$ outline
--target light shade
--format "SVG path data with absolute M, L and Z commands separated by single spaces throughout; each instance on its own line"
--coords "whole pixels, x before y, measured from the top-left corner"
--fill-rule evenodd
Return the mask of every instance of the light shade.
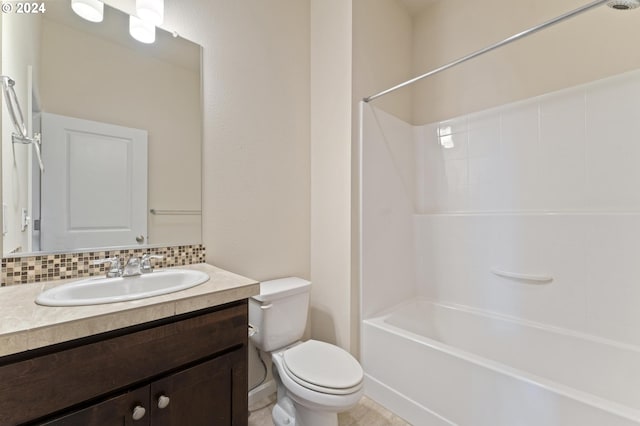
M 158 26 L 162 24 L 164 16 L 164 0 L 136 0 L 136 15 L 141 19 L 147 22 L 153 23 L 154 25 Z
M 155 25 L 151 23 L 142 20 L 135 16 L 130 16 L 129 23 L 129 31 L 131 36 L 135 39 L 143 43 L 149 44 L 155 42 Z
M 92 22 L 101 22 L 103 19 L 103 15 L 104 5 L 102 1 L 98 0 L 72 0 L 71 5 L 72 9 L 76 14 L 85 19 Z

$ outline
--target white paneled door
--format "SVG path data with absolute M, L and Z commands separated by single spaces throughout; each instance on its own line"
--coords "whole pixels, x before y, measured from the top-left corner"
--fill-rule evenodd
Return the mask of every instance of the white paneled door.
M 41 249 L 46 251 L 109 246 L 128 246 L 145 243 L 147 236 L 147 131 L 46 113 L 42 113 L 42 149 L 45 171 L 42 176 Z

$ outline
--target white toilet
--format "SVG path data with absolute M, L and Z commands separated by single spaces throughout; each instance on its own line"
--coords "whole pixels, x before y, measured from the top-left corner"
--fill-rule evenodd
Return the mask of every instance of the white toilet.
M 256 347 L 271 354 L 277 386 L 277 401 L 272 414 L 275 426 L 338 426 L 337 413 L 350 409 L 357 404 L 363 394 L 363 371 L 357 360 L 346 351 L 334 345 L 314 340 L 300 341 L 306 327 L 311 283 L 300 278 L 290 277 L 260 283 L 260 294 L 251 298 L 249 305 L 249 321 L 258 331 L 250 338 Z

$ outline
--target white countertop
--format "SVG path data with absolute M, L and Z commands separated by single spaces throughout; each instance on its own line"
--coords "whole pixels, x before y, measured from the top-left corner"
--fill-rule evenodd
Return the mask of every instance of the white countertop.
M 52 307 L 36 305 L 35 299 L 39 293 L 51 287 L 63 284 L 77 279 L 9 286 L 0 288 L 0 356 L 8 355 L 134 325 L 248 298 L 259 293 L 259 283 L 251 279 L 229 272 L 208 264 L 185 265 L 178 268 L 199 270 L 208 274 L 210 278 L 207 282 L 189 289 L 159 296 L 131 301 L 87 306 L 67 307 Z

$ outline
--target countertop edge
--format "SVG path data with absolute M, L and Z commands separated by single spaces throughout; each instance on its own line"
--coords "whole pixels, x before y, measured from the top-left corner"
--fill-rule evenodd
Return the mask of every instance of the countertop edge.
M 36 305 L 33 301 L 39 292 L 51 285 L 61 285 L 61 281 L 44 283 L 38 288 L 26 292 L 27 296 L 20 302 L 24 304 L 22 317 L 16 315 L 5 317 L 0 313 L 0 319 L 7 321 L 15 321 L 20 324 L 15 331 L 7 330 L 7 325 L 0 332 L 0 357 L 16 354 L 22 352 L 153 321 L 249 298 L 259 293 L 259 282 L 216 267 L 205 263 L 178 267 L 201 270 L 209 275 L 209 281 L 201 286 L 171 294 L 133 301 L 102 305 L 87 306 L 78 308 L 53 308 Z M 49 323 L 46 319 L 47 314 L 53 318 Z

